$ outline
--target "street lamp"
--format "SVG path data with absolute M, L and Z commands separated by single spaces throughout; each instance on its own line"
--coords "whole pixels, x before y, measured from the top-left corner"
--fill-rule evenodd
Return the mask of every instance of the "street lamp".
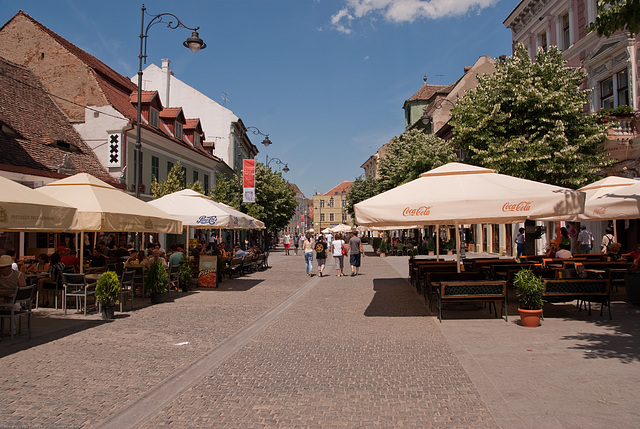
M 271 158 L 270 161 L 267 154 L 267 160 L 265 166 L 266 167 L 268 168 L 271 162 L 274 162 L 279 165 L 284 165 L 284 169 L 283 167 L 282 170 L 284 173 L 288 173 L 290 170 L 287 164 L 283 162 L 278 158 Z
M 448 99 L 444 98 L 441 99 L 437 100 L 434 104 L 434 108 L 436 109 L 440 109 L 445 102 L 449 103 L 453 108 L 457 105 Z M 421 119 L 422 123 L 426 125 L 433 122 L 433 118 L 431 115 L 427 114 L 427 110 L 426 106 L 421 117 Z
M 192 35 L 182 44 L 195 53 L 202 49 L 206 49 L 206 44 L 200 39 L 197 31 L 199 27 L 192 28 L 183 24 L 177 16 L 171 13 L 164 13 L 156 15 L 149 15 L 151 20 L 145 28 L 144 21 L 146 9 L 143 3 L 141 10 L 141 23 L 140 44 L 138 82 L 137 117 L 137 133 L 135 147 L 135 194 L 136 198 L 140 198 L 140 184 L 142 175 L 141 142 L 141 120 L 142 98 L 142 81 L 143 71 L 142 72 L 143 59 L 146 65 L 147 51 L 147 42 L 148 32 L 151 26 L 158 23 L 165 23 L 169 29 L 176 29 L 182 27 L 192 31 Z M 171 20 L 167 21 L 163 21 L 163 17 L 169 17 L 175 19 L 175 23 Z
M 253 129 L 251 132 L 255 135 L 260 135 L 265 136 L 264 141 L 263 139 L 262 144 L 266 147 L 267 147 L 272 143 L 269 138 L 269 134 L 265 134 L 261 132 L 258 128 L 254 126 L 251 126 L 246 128 L 247 132 L 248 130 Z

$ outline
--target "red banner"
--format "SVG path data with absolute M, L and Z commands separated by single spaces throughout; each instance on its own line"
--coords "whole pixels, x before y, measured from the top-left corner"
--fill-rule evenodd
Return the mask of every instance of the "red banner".
M 255 160 L 251 159 L 244 159 L 243 162 L 243 202 L 250 203 L 255 202 Z

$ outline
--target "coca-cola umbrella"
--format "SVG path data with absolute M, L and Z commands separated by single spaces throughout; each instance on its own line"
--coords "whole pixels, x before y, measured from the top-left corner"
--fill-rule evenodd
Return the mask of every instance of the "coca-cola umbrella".
M 354 206 L 357 225 L 369 226 L 456 225 L 456 246 L 458 258 L 460 258 L 458 229 L 460 224 L 502 223 L 524 222 L 525 220 L 577 214 L 584 212 L 585 194 L 575 190 L 496 173 L 494 170 L 460 163 L 450 163 L 421 174 L 419 178 L 356 204 Z

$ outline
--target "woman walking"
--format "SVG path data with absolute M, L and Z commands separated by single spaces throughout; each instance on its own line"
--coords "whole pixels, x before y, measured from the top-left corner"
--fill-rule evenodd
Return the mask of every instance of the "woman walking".
M 306 233 L 305 239 L 303 243 L 303 248 L 305 260 L 306 268 L 306 272 L 307 276 L 313 276 L 313 251 L 315 243 L 312 237 L 311 233 Z
M 316 246 L 315 244 L 316 255 L 318 270 L 318 274 L 321 278 L 323 276 L 323 272 L 325 267 L 326 257 L 327 244 L 324 242 L 324 238 L 322 234 L 320 234 L 317 239 Z
M 340 233 L 336 233 L 334 240 L 331 244 L 331 251 L 336 265 L 337 275 L 339 277 L 344 276 L 344 271 L 343 273 L 344 265 L 344 250 L 343 250 L 345 242 L 343 241 Z

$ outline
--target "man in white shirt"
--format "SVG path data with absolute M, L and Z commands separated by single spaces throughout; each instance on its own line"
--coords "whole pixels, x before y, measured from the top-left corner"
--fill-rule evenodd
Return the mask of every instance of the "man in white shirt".
M 284 237 L 283 235 L 283 242 L 285 250 L 285 255 L 289 255 L 290 249 L 290 243 L 291 237 L 288 233 L 285 233 Z
M 580 253 L 584 254 L 588 254 L 591 249 L 593 240 L 593 236 L 591 232 L 586 229 L 586 226 L 581 226 L 581 230 L 577 237 L 577 241 L 579 242 L 580 248 Z

